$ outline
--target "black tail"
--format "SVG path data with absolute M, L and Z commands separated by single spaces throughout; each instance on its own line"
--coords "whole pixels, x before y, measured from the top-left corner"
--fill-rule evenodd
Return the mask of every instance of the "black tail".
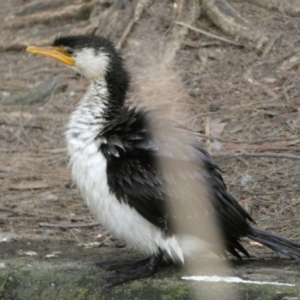
M 289 240 L 267 232 L 256 228 L 252 228 L 253 230 L 251 234 L 247 235 L 247 237 L 260 243 L 268 247 L 274 251 L 280 253 L 285 256 L 289 257 L 291 259 L 299 259 L 300 257 L 300 244 Z

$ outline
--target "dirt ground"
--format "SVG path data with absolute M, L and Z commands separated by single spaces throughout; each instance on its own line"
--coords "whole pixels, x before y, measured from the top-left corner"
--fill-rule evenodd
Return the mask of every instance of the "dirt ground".
M 248 44 L 242 46 L 232 45 L 190 30 L 171 65 L 161 65 L 159 57 L 160 41 L 169 29 L 172 3 L 156 1 L 142 16 L 140 21 L 133 27 L 122 50 L 126 63 L 132 75 L 132 85 L 128 101 L 139 106 L 163 107 L 168 115 L 191 128 L 207 134 L 209 128 L 210 138 L 203 140 L 223 171 L 223 175 L 230 191 L 253 216 L 259 227 L 300 242 L 300 160 L 284 158 L 286 154 L 300 155 L 299 79 L 300 45 L 300 18 L 289 16 L 279 11 L 274 11 L 241 1 L 227 1 L 260 30 L 276 38 L 270 50 L 266 53 Z M 87 21 L 64 18 L 45 24 L 25 22 L 24 15 L 30 16 L 32 6 L 40 1 L 9 0 L 0 9 L 0 17 L 5 17 L 7 21 L 0 26 L 4 36 L 1 43 L 20 41 L 8 50 L 1 47 L 0 76 L 0 240 L 7 237 L 44 238 L 61 238 L 79 241 L 96 241 L 109 245 L 124 246 L 119 242 L 109 237 L 90 214 L 72 183 L 67 165 L 64 132 L 70 114 L 88 86 L 88 82 L 60 64 L 44 57 L 35 57 L 24 52 L 25 47 L 32 43 L 39 44 L 51 43 L 54 34 L 69 33 L 86 25 Z M 50 78 L 56 81 L 55 88 L 45 100 L 39 99 L 29 103 L 19 100 L 22 96 Z M 200 16 L 194 26 L 221 36 L 225 35 L 204 17 Z M 244 241 L 251 254 L 274 255 L 256 245 Z M 239 153 L 259 153 L 262 157 L 239 157 Z M 19 18 L 24 21 L 22 26 L 12 26 L 10 22 Z M 75 5 L 83 1 L 70 0 L 64 5 Z M 270 152 L 280 154 L 278 158 L 270 157 Z M 102 8 L 99 14 L 104 14 L 106 8 Z
M 162 267 L 154 277 L 125 284 L 109 289 L 103 288 L 105 279 L 113 274 L 95 266 L 95 262 L 114 260 L 117 256 L 128 259 L 135 259 L 139 257 L 137 253 L 126 248 L 118 249 L 104 247 L 100 248 L 91 248 L 79 247 L 75 241 L 52 240 L 24 240 L 15 241 L 1 244 L 0 252 L 7 267 L 0 270 L 0 299 L 5 300 L 13 300 L 17 299 L 28 300 L 55 300 L 59 299 L 70 300 L 128 299 L 159 300 L 187 300 L 204 299 L 219 300 L 230 299 L 243 300 L 247 299 L 256 300 L 299 300 L 300 288 L 299 265 L 291 261 L 280 259 L 271 259 L 253 258 L 242 263 L 231 261 L 231 268 L 222 273 L 222 276 L 237 276 L 246 280 L 288 283 L 292 286 L 222 283 L 194 282 L 181 280 L 179 276 L 187 276 L 196 274 L 186 270 L 182 270 L 176 266 Z M 205 275 L 212 274 L 204 267 L 207 263 L 214 266 L 214 271 L 219 268 L 219 261 L 206 257 L 198 260 L 199 267 L 197 275 Z M 15 245 L 13 250 L 11 244 Z

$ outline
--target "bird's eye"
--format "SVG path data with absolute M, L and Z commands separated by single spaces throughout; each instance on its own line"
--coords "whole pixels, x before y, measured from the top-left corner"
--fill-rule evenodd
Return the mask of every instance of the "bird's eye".
M 75 52 L 70 48 L 68 48 L 67 50 L 66 48 L 66 53 L 70 55 L 71 55 Z

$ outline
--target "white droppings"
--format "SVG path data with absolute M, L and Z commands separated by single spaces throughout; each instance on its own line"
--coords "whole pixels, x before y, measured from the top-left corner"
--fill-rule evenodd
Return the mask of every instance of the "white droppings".
M 247 174 L 248 175 L 243 176 L 241 180 L 241 185 L 243 186 L 247 186 L 249 182 L 250 183 L 252 180 L 252 176 Z
M 46 254 L 44 258 L 53 258 L 58 256 L 54 254 L 47 254 L 47 256 Z
M 69 97 L 72 98 L 77 94 L 73 91 L 72 90 L 69 94 Z
M 37 256 L 39 254 L 37 252 L 29 250 L 27 251 L 20 250 L 19 252 L 18 250 L 18 254 L 21 255 L 33 256 Z
M 216 151 L 218 151 L 222 150 L 223 146 L 222 143 L 218 142 L 220 141 L 214 140 L 211 144 L 211 148 Z
M 2 91 L 0 94 L 0 100 L 2 98 L 6 98 L 10 96 L 12 94 L 10 92 L 6 91 Z
M 242 278 L 238 277 L 222 277 L 214 275 L 212 276 L 194 276 L 182 277 L 182 279 L 186 280 L 190 280 L 208 282 L 217 282 L 236 283 L 250 284 L 261 285 L 267 285 L 286 286 L 295 286 L 295 284 L 277 282 L 267 281 L 261 281 L 243 280 Z
M 79 246 L 82 246 L 87 249 L 97 248 L 100 247 L 101 243 L 99 242 L 91 242 L 89 243 L 80 243 Z
M 55 251 L 51 253 L 44 256 L 44 258 L 53 258 L 58 257 L 58 254 L 61 254 L 61 251 Z

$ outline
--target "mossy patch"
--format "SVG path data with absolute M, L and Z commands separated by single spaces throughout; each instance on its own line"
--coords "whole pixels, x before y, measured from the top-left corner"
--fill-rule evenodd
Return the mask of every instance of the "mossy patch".
M 161 299 L 164 300 L 183 299 L 187 299 L 190 293 L 189 294 L 189 289 L 186 283 L 178 283 L 178 284 L 174 284 L 166 286 L 163 286 L 161 289 Z
M 136 253 L 126 249 L 97 248 L 84 251 L 74 243 L 65 242 L 44 241 L 42 245 L 39 241 L 17 241 L 13 243 L 2 244 L 0 250 L 0 256 L 5 258 L 3 262 L 5 266 L 0 273 L 0 300 L 7 300 L 93 300 L 120 299 L 165 300 L 192 300 L 197 299 L 222 300 L 233 288 L 237 293 L 237 300 L 243 299 L 260 300 L 275 300 L 300 296 L 300 284 L 293 287 L 265 285 L 214 283 L 184 281 L 180 280 L 180 270 L 174 267 L 162 268 L 160 272 L 153 277 L 126 283 L 109 289 L 104 288 L 105 279 L 116 274 L 94 266 L 99 258 L 99 252 L 103 261 L 113 261 L 118 255 L 129 260 L 136 259 Z M 299 263 L 282 260 L 272 260 L 266 261 L 257 260 L 232 267 L 237 277 L 247 273 L 249 280 L 279 281 L 286 282 L 296 282 L 299 277 Z M 33 250 L 40 254 L 34 257 L 28 257 L 13 254 L 14 249 Z M 62 253 L 54 259 L 44 259 L 45 255 L 49 253 L 50 249 Z M 214 291 L 216 296 L 211 296 Z

